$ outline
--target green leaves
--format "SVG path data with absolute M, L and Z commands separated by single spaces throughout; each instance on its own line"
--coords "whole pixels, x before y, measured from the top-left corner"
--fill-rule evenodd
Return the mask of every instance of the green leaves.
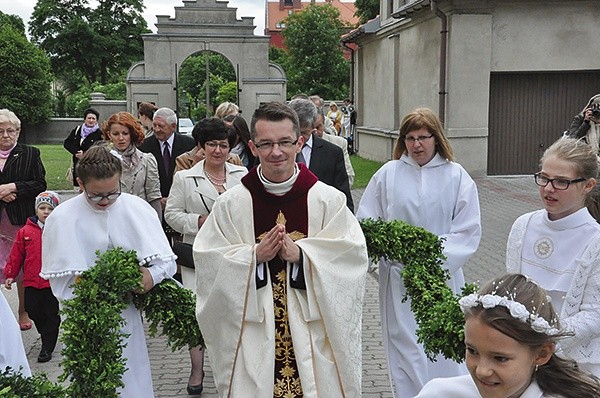
M 150 336 L 156 336 L 159 326 L 163 327 L 161 334 L 167 336 L 167 343 L 173 351 L 186 347 L 191 348 L 198 346 L 204 346 L 204 341 L 199 329 L 195 314 L 195 295 L 190 291 L 179 286 L 172 280 L 167 280 L 155 286 L 147 293 L 143 295 L 137 295 L 134 299 L 135 306 L 144 310 L 145 318 L 149 323 L 149 332 Z
M 465 351 L 464 340 L 464 317 L 458 303 L 458 299 L 477 290 L 476 286 L 471 284 L 465 286 L 458 298 L 446 284 L 450 274 L 442 266 L 444 260 L 442 240 L 432 233 L 399 220 L 386 221 L 382 220 L 365 219 L 360 222 L 367 244 L 369 256 L 373 262 L 382 258 L 404 264 L 401 272 L 407 292 L 405 299 L 410 298 L 410 306 L 418 325 L 417 336 L 419 342 L 423 344 L 426 354 L 430 360 L 435 360 L 435 356 L 442 354 L 445 358 L 460 362 L 464 360 Z
M 24 397 L 31 398 L 67 398 L 66 389 L 59 384 L 48 381 L 46 374 L 36 375 L 28 378 L 24 377 L 21 373 L 10 368 L 8 368 L 0 373 L 0 397 L 7 398 L 20 398 Z
M 0 76 L 2 76 L 2 83 L 0 87 L 0 103 L 2 108 L 7 108 L 16 113 L 23 124 L 33 124 L 47 121 L 52 116 L 51 97 L 50 93 L 52 78 L 51 68 L 49 59 L 44 52 L 28 41 L 24 34 L 17 29 L 13 23 L 8 23 L 8 19 L 4 18 L 5 23 L 0 23 Z
M 285 66 L 288 79 L 288 92 L 293 95 L 299 92 L 315 93 L 324 98 L 343 98 L 348 95 L 349 63 L 344 57 L 340 44 L 340 39 L 343 29 L 339 16 L 339 10 L 330 4 L 310 4 L 299 12 L 294 12 L 285 19 L 286 28 L 283 32 L 286 46 L 288 50 L 288 58 Z
M 116 388 L 123 386 L 122 376 L 125 371 L 125 360 L 122 356 L 126 335 L 119 330 L 125 323 L 120 314 L 132 300 L 132 290 L 142 288 L 140 271 L 135 251 L 124 252 L 121 248 L 117 248 L 98 255 L 96 265 L 81 275 L 73 288 L 74 298 L 63 302 L 62 312 L 66 317 L 62 324 L 63 333 L 61 338 L 64 343 L 61 381 L 70 379 L 69 394 L 73 397 L 117 397 Z
M 380 7 L 380 0 L 355 0 L 355 4 L 356 10 L 355 15 L 359 17 L 360 23 L 363 24 L 379 15 Z
M 162 325 L 162 334 L 167 336 L 168 344 L 173 350 L 187 346 L 192 347 L 204 344 L 195 316 L 195 296 L 187 290 L 177 285 L 171 280 L 167 280 L 157 285 L 146 294 L 137 295 L 132 292 L 143 288 L 136 251 L 123 251 L 120 247 L 101 253 L 97 252 L 98 258 L 94 267 L 82 273 L 74 287 L 74 298 L 63 302 L 63 314 L 67 316 L 62 325 L 63 330 L 62 339 L 64 343 L 61 380 L 71 380 L 68 389 L 70 397 L 117 397 L 116 389 L 123 385 L 122 376 L 125 371 L 125 360 L 122 356 L 126 335 L 120 331 L 124 323 L 121 313 L 132 301 L 145 311 L 146 318 L 150 323 L 149 331 L 152 336 L 157 335 L 158 325 Z
M 143 43 L 140 35 L 149 32 L 142 14 L 144 8 L 142 0 L 99 0 L 95 9 L 90 7 L 87 0 L 38 0 L 33 12 L 29 30 L 33 40 L 52 57 L 54 72 L 63 80 L 68 81 L 71 74 L 75 73 L 84 77 L 90 84 L 98 81 L 103 84 L 110 82 L 112 77 L 121 75 L 135 62 L 143 58 Z
M 209 69 L 209 101 L 215 108 L 220 103 L 226 101 L 237 102 L 237 82 L 236 71 L 230 61 L 221 54 L 210 51 L 202 51 L 187 58 L 182 64 L 179 73 L 180 102 L 183 100 L 187 101 L 194 114 L 199 104 L 208 105 L 203 103 L 206 101 L 206 69 L 205 60 L 208 53 Z M 227 93 L 220 91 L 228 84 Z M 185 108 L 183 101 L 180 106 Z M 202 113 L 201 117 L 207 116 Z

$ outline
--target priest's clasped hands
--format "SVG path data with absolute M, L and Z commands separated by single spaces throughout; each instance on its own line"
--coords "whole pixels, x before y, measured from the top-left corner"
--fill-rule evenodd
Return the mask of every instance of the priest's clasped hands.
M 287 233 L 285 225 L 280 224 L 276 224 L 272 229 L 265 234 L 256 248 L 256 254 L 257 264 L 270 261 L 278 254 L 282 260 L 293 263 L 298 263 L 300 260 L 300 249 L 294 242 L 288 233 Z

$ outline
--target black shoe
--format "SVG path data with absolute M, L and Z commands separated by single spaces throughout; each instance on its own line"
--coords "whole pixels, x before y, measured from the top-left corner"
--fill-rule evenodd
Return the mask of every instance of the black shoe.
M 201 382 L 200 384 L 196 385 L 187 385 L 187 391 L 188 395 L 199 395 L 202 393 L 203 389 L 203 383 Z
M 43 348 L 38 356 L 37 361 L 41 363 L 47 362 L 51 360 L 52 358 L 52 353 L 49 351 L 44 349 Z

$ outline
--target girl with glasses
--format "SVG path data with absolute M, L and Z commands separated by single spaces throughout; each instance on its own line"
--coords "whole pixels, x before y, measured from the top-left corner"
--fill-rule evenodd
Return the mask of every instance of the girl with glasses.
M 600 376 L 600 278 L 600 226 L 586 208 L 586 201 L 595 186 L 599 168 L 596 152 L 592 147 L 581 140 L 566 138 L 557 141 L 545 151 L 541 159 L 541 170 L 534 176 L 544 208 L 521 216 L 513 224 L 507 243 L 506 265 L 508 272 L 526 274 L 547 291 L 565 329 L 574 332 L 574 337 L 559 341 L 559 346 L 565 356 L 575 360 L 584 371 Z
M 73 297 L 72 287 L 75 283 L 77 276 L 95 265 L 97 249 L 101 252 L 117 247 L 136 251 L 141 264 L 140 268 L 145 293 L 155 285 L 172 276 L 176 271 L 175 258 L 155 211 L 147 202 L 140 198 L 120 191 L 121 161 L 112 154 L 106 145 L 97 145 L 87 150 L 77 165 L 77 181 L 83 193 L 59 205 L 46 220 L 42 242 L 42 277 L 49 280 L 53 292 L 59 302 Z M 120 331 L 128 336 L 124 340 L 123 356 L 126 360 L 126 370 L 123 376 L 124 388 L 117 390 L 122 397 L 154 397 L 148 354 L 141 315 L 132 303 L 121 314 L 125 322 Z

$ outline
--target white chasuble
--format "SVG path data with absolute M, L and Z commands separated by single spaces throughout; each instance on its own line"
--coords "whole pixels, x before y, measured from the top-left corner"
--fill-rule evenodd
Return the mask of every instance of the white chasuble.
M 288 317 L 293 346 L 304 397 L 356 397 L 361 395 L 362 357 L 361 334 L 362 305 L 367 267 L 367 256 L 365 240 L 357 220 L 347 208 L 345 197 L 342 193 L 318 181 L 308 192 L 308 236 L 296 241 L 303 254 L 303 271 L 307 289 L 294 289 L 286 280 Z M 219 197 L 194 243 L 197 289 L 197 317 L 211 357 L 217 388 L 221 397 L 274 397 L 275 326 L 273 289 L 256 287 L 255 239 L 253 205 L 249 189 L 239 184 Z M 287 275 L 291 272 L 291 265 L 287 264 Z

